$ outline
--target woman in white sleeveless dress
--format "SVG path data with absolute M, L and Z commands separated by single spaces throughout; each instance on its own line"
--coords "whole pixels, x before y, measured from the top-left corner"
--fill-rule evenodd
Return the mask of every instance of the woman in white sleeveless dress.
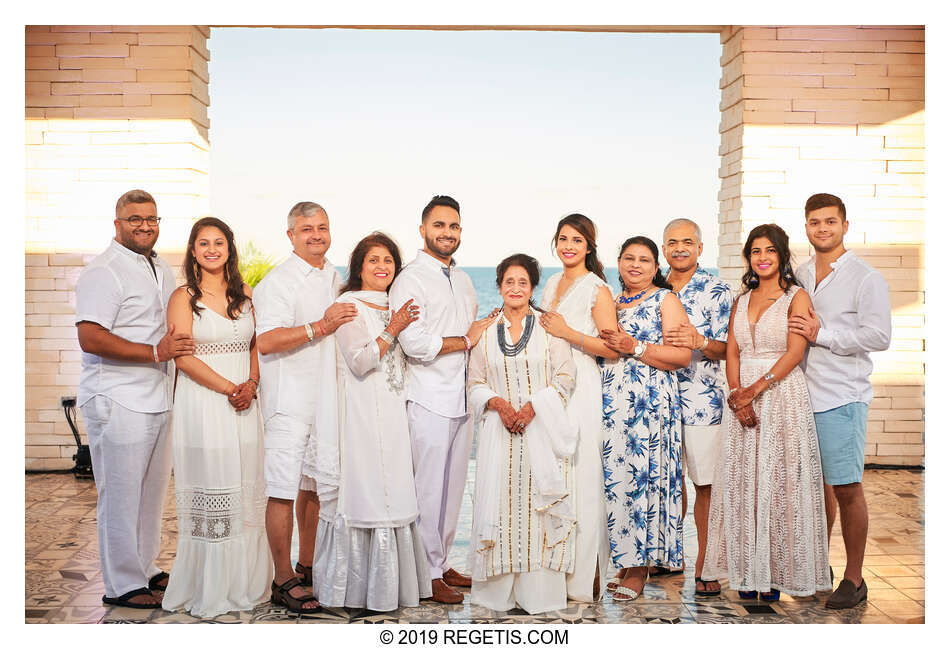
M 233 235 L 229 227 L 217 218 L 206 217 L 193 224 L 184 262 L 187 283 L 172 294 L 168 309 L 169 331 L 190 332 L 195 340 L 195 355 L 176 358 L 177 376 L 173 414 L 174 481 L 179 532 L 176 556 L 162 604 L 167 611 L 184 609 L 195 616 L 205 618 L 236 610 L 248 610 L 268 597 L 273 566 L 264 526 L 263 431 L 255 394 L 259 378 L 250 288 L 241 281 Z
M 588 217 L 573 213 L 560 220 L 552 242 L 564 268 L 548 280 L 543 291 L 541 309 L 547 311 L 539 319 L 546 332 L 570 343 L 576 370 L 576 385 L 568 407 L 580 428 L 575 464 L 577 515 L 576 556 L 574 570 L 567 578 L 567 595 L 569 599 L 588 602 L 600 600 L 606 583 L 606 573 L 610 558 L 607 528 L 602 458 L 603 432 L 603 399 L 601 370 L 597 363 L 598 357 L 614 360 L 620 357 L 598 337 L 600 330 L 616 331 L 618 327 L 615 305 L 596 251 L 596 228 Z
M 822 477 L 817 434 L 804 375 L 799 365 L 808 344 L 803 336 L 788 331 L 788 315 L 807 312 L 812 303 L 806 292 L 796 285 L 791 269 L 788 237 L 780 227 L 770 224 L 756 227 L 750 233 L 743 250 L 748 269 L 742 280 L 746 292 L 736 300 L 729 328 L 726 372 L 730 389 L 729 408 L 724 413 L 721 447 L 712 488 L 707 557 L 702 576 L 705 580 L 729 578 L 729 584 L 744 599 L 778 600 L 781 592 L 802 597 L 831 588 Z
M 390 611 L 403 606 L 418 606 L 420 598 L 431 597 L 431 580 L 422 539 L 415 523 L 418 513 L 405 395 L 407 360 L 395 337 L 409 324 L 418 318 L 418 308 L 410 301 L 391 311 L 387 292 L 402 265 L 397 245 L 388 236 L 374 232 L 359 242 L 351 255 L 348 278 L 338 302 L 356 305 L 358 316 L 336 330 L 340 422 L 337 440 L 325 440 L 320 449 L 338 448 L 331 471 L 317 471 L 307 463 L 303 469 L 317 480 L 321 503 L 313 567 L 314 593 L 323 606 Z

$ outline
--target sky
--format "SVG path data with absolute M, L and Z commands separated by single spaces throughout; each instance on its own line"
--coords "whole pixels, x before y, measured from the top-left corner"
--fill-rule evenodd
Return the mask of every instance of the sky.
M 714 267 L 717 247 L 720 43 L 717 34 L 629 34 L 560 32 L 341 30 L 213 28 L 211 36 L 211 212 L 231 224 L 241 245 L 249 241 L 278 259 L 289 253 L 285 216 L 294 202 L 316 201 L 329 211 L 333 241 L 328 257 L 341 266 L 358 240 L 376 228 L 394 236 L 408 260 L 421 245 L 418 228 L 422 208 L 434 194 L 448 194 L 460 201 L 463 232 L 457 262 L 464 266 L 492 266 L 512 252 L 527 252 L 547 267 L 558 263 L 549 246 L 557 220 L 573 211 L 587 215 L 598 225 L 600 258 L 613 267 L 619 244 L 630 235 L 647 234 L 659 243 L 663 225 L 673 217 L 691 217 L 703 227 L 705 248 L 701 262 Z

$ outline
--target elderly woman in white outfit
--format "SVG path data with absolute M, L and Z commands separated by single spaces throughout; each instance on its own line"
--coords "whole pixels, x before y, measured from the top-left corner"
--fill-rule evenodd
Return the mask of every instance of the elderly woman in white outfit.
M 325 468 L 331 455 L 336 461 L 334 470 L 314 472 L 321 503 L 313 570 L 314 593 L 323 605 L 384 611 L 418 605 L 420 598 L 431 596 L 431 583 L 425 551 L 416 523 L 418 513 L 405 396 L 407 360 L 395 338 L 410 323 L 418 318 L 418 309 L 411 300 L 391 311 L 387 290 L 402 266 L 398 247 L 388 236 L 375 232 L 359 242 L 351 255 L 348 280 L 337 302 L 355 305 L 358 317 L 335 331 L 338 349 L 339 431 L 317 431 L 318 450 Z
M 546 333 L 537 323 L 540 314 L 529 302 L 541 272 L 535 259 L 521 254 L 507 258 L 497 267 L 496 278 L 505 307 L 477 345 L 473 347 L 469 367 L 469 392 L 472 411 L 479 425 L 470 563 L 473 578 L 471 603 L 502 611 L 518 606 L 532 614 L 566 607 L 567 594 L 566 577 L 575 567 L 576 528 L 573 461 L 579 430 L 567 415 L 567 405 L 574 388 L 575 366 L 567 343 Z

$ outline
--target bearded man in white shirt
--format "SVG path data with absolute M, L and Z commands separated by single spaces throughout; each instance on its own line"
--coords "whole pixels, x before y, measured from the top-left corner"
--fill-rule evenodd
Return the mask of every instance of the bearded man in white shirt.
M 254 290 L 257 344 L 260 355 L 262 415 L 264 420 L 265 472 L 267 502 L 265 524 L 275 568 L 272 601 L 284 605 L 292 612 L 313 612 L 320 606 L 305 586 L 312 586 L 312 570 L 319 505 L 316 482 L 303 474 L 304 455 L 311 437 L 321 433 L 334 438 L 337 424 L 336 350 L 333 332 L 341 325 L 354 319 L 358 312 L 353 304 L 334 303 L 343 281 L 326 256 L 331 240 L 327 213 L 319 204 L 300 201 L 288 213 L 287 235 L 294 248 L 290 257 L 270 271 Z M 299 540 L 298 564 L 292 569 L 290 559 L 295 501 Z
M 411 299 L 420 307 L 419 318 L 399 333 L 399 342 L 409 361 L 407 408 L 413 455 L 413 465 L 419 512 L 418 525 L 426 551 L 432 582 L 432 599 L 441 603 L 458 604 L 464 597 L 452 587 L 470 587 L 472 579 L 457 572 L 448 564 L 448 555 L 454 539 L 465 483 L 473 433 L 466 397 L 467 353 L 491 322 L 491 316 L 476 322 L 477 302 L 471 278 L 457 267 L 453 255 L 460 245 L 461 233 L 459 203 L 449 196 L 434 196 L 424 208 L 419 232 L 424 241 L 424 247 L 413 261 L 406 265 L 393 282 L 390 294 L 390 304 L 402 304 Z
M 124 193 L 116 202 L 115 237 L 108 248 L 85 267 L 76 282 L 76 327 L 82 354 L 82 366 L 77 398 L 86 426 L 97 491 L 97 528 L 104 589 L 103 604 L 145 609 L 159 608 L 169 575 L 154 564 L 160 550 L 161 520 L 171 472 L 172 458 L 169 430 L 172 399 L 168 360 L 194 352 L 192 336 L 166 328 L 166 307 L 175 285 L 171 267 L 152 250 L 160 232 L 155 199 L 142 189 Z
M 843 240 L 848 228 L 845 205 L 839 197 L 824 193 L 811 196 L 805 203 L 806 234 L 816 254 L 795 271 L 799 282 L 808 292 L 814 306 L 807 315 L 794 315 L 789 318 L 789 330 L 807 338 L 811 342 L 803 364 L 815 418 L 822 464 L 829 539 L 835 518 L 836 504 L 841 510 L 841 525 L 847 557 L 844 578 L 825 604 L 833 609 L 850 608 L 867 599 L 867 586 L 861 575 L 868 530 L 868 511 L 862 487 L 868 406 L 874 394 L 870 379 L 873 367 L 869 352 L 887 350 L 891 335 L 889 288 L 882 274 L 844 247 Z

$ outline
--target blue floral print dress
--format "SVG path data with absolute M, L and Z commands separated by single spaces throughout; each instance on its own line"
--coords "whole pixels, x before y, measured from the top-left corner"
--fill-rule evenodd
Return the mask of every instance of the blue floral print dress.
M 612 562 L 616 568 L 650 566 L 683 567 L 681 431 L 682 426 L 677 372 L 657 369 L 629 356 L 623 356 L 617 361 L 602 364 L 604 445 L 602 450 L 609 542 Z M 618 320 L 621 328 L 636 339 L 655 344 L 662 344 L 661 303 L 670 290 L 659 289 L 636 305 L 618 310 Z

